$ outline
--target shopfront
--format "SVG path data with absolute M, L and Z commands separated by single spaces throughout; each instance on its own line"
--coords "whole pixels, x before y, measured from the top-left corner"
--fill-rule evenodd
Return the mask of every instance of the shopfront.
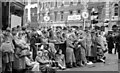
M 17 26 L 18 25 L 22 26 L 23 24 L 24 9 L 24 7 L 25 7 L 23 3 L 17 2 L 0 2 L 0 29 L 3 29 L 4 30 L 8 27 L 13 28 L 13 26 Z

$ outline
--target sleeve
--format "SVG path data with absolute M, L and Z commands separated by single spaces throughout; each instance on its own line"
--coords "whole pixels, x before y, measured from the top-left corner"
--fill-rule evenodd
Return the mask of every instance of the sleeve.
M 30 59 L 29 60 L 26 56 L 25 58 L 25 63 L 29 66 L 30 66 L 34 65 L 34 62 L 31 62 Z
M 36 57 L 36 61 L 43 64 L 48 63 L 48 61 L 46 61 L 38 57 Z
M 0 49 L 0 51 L 3 51 L 3 44 L 1 44 Z

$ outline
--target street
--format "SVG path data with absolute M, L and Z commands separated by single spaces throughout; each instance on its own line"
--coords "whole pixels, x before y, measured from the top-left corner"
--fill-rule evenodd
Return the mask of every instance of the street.
M 106 63 L 105 64 L 103 63 L 94 63 L 93 65 L 89 65 L 85 67 L 73 68 L 65 70 L 63 71 L 118 71 L 118 63 L 117 56 L 119 55 L 115 54 L 117 55 L 113 54 L 106 54 L 107 59 L 106 57 Z M 60 70 L 59 69 L 59 71 L 60 71 Z

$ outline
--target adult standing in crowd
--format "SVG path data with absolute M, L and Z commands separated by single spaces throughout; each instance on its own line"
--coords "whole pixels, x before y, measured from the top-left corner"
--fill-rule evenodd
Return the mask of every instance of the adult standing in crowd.
M 3 73 L 10 72 L 12 72 L 12 66 L 14 59 L 14 49 L 15 49 L 13 44 L 9 38 L 9 35 L 8 34 L 4 34 L 4 38 L 5 36 L 4 40 L 5 40 L 2 44 L 0 50 L 2 53 L 2 67 Z
M 114 47 L 114 40 L 112 35 L 112 31 L 109 31 L 107 37 L 106 36 L 108 47 L 108 53 L 111 54 L 112 54 L 112 51 Z
M 86 30 L 86 56 L 88 60 L 89 61 L 90 61 L 91 55 L 91 44 L 92 46 L 91 34 L 89 30 Z
M 67 34 L 69 35 L 66 37 L 68 37 L 66 42 L 67 46 L 66 51 L 66 59 L 67 67 L 69 68 L 76 67 L 76 61 L 74 53 L 74 48 L 75 48 L 73 44 L 73 36 L 71 34 Z
M 95 31 L 93 31 L 91 32 L 92 38 L 92 43 L 91 48 L 92 52 L 91 50 L 92 61 L 93 63 L 97 62 L 97 46 L 96 39 L 96 35 Z
M 19 32 L 18 36 L 14 38 L 15 52 L 15 56 L 13 57 L 15 57 L 13 65 L 15 65 L 13 67 L 16 72 L 20 72 L 18 71 L 23 72 L 26 67 L 25 59 L 26 53 L 25 52 L 28 48 L 26 44 L 25 40 L 22 39 L 23 35 L 23 32 L 19 31 Z

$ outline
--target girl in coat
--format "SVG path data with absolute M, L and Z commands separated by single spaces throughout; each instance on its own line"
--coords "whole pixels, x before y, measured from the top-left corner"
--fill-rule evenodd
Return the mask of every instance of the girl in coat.
M 56 54 L 56 60 L 54 61 L 58 62 L 58 67 L 59 65 L 60 69 L 64 70 L 66 67 L 65 61 L 65 57 L 63 53 L 62 55 L 62 51 L 63 50 L 59 49 Z

